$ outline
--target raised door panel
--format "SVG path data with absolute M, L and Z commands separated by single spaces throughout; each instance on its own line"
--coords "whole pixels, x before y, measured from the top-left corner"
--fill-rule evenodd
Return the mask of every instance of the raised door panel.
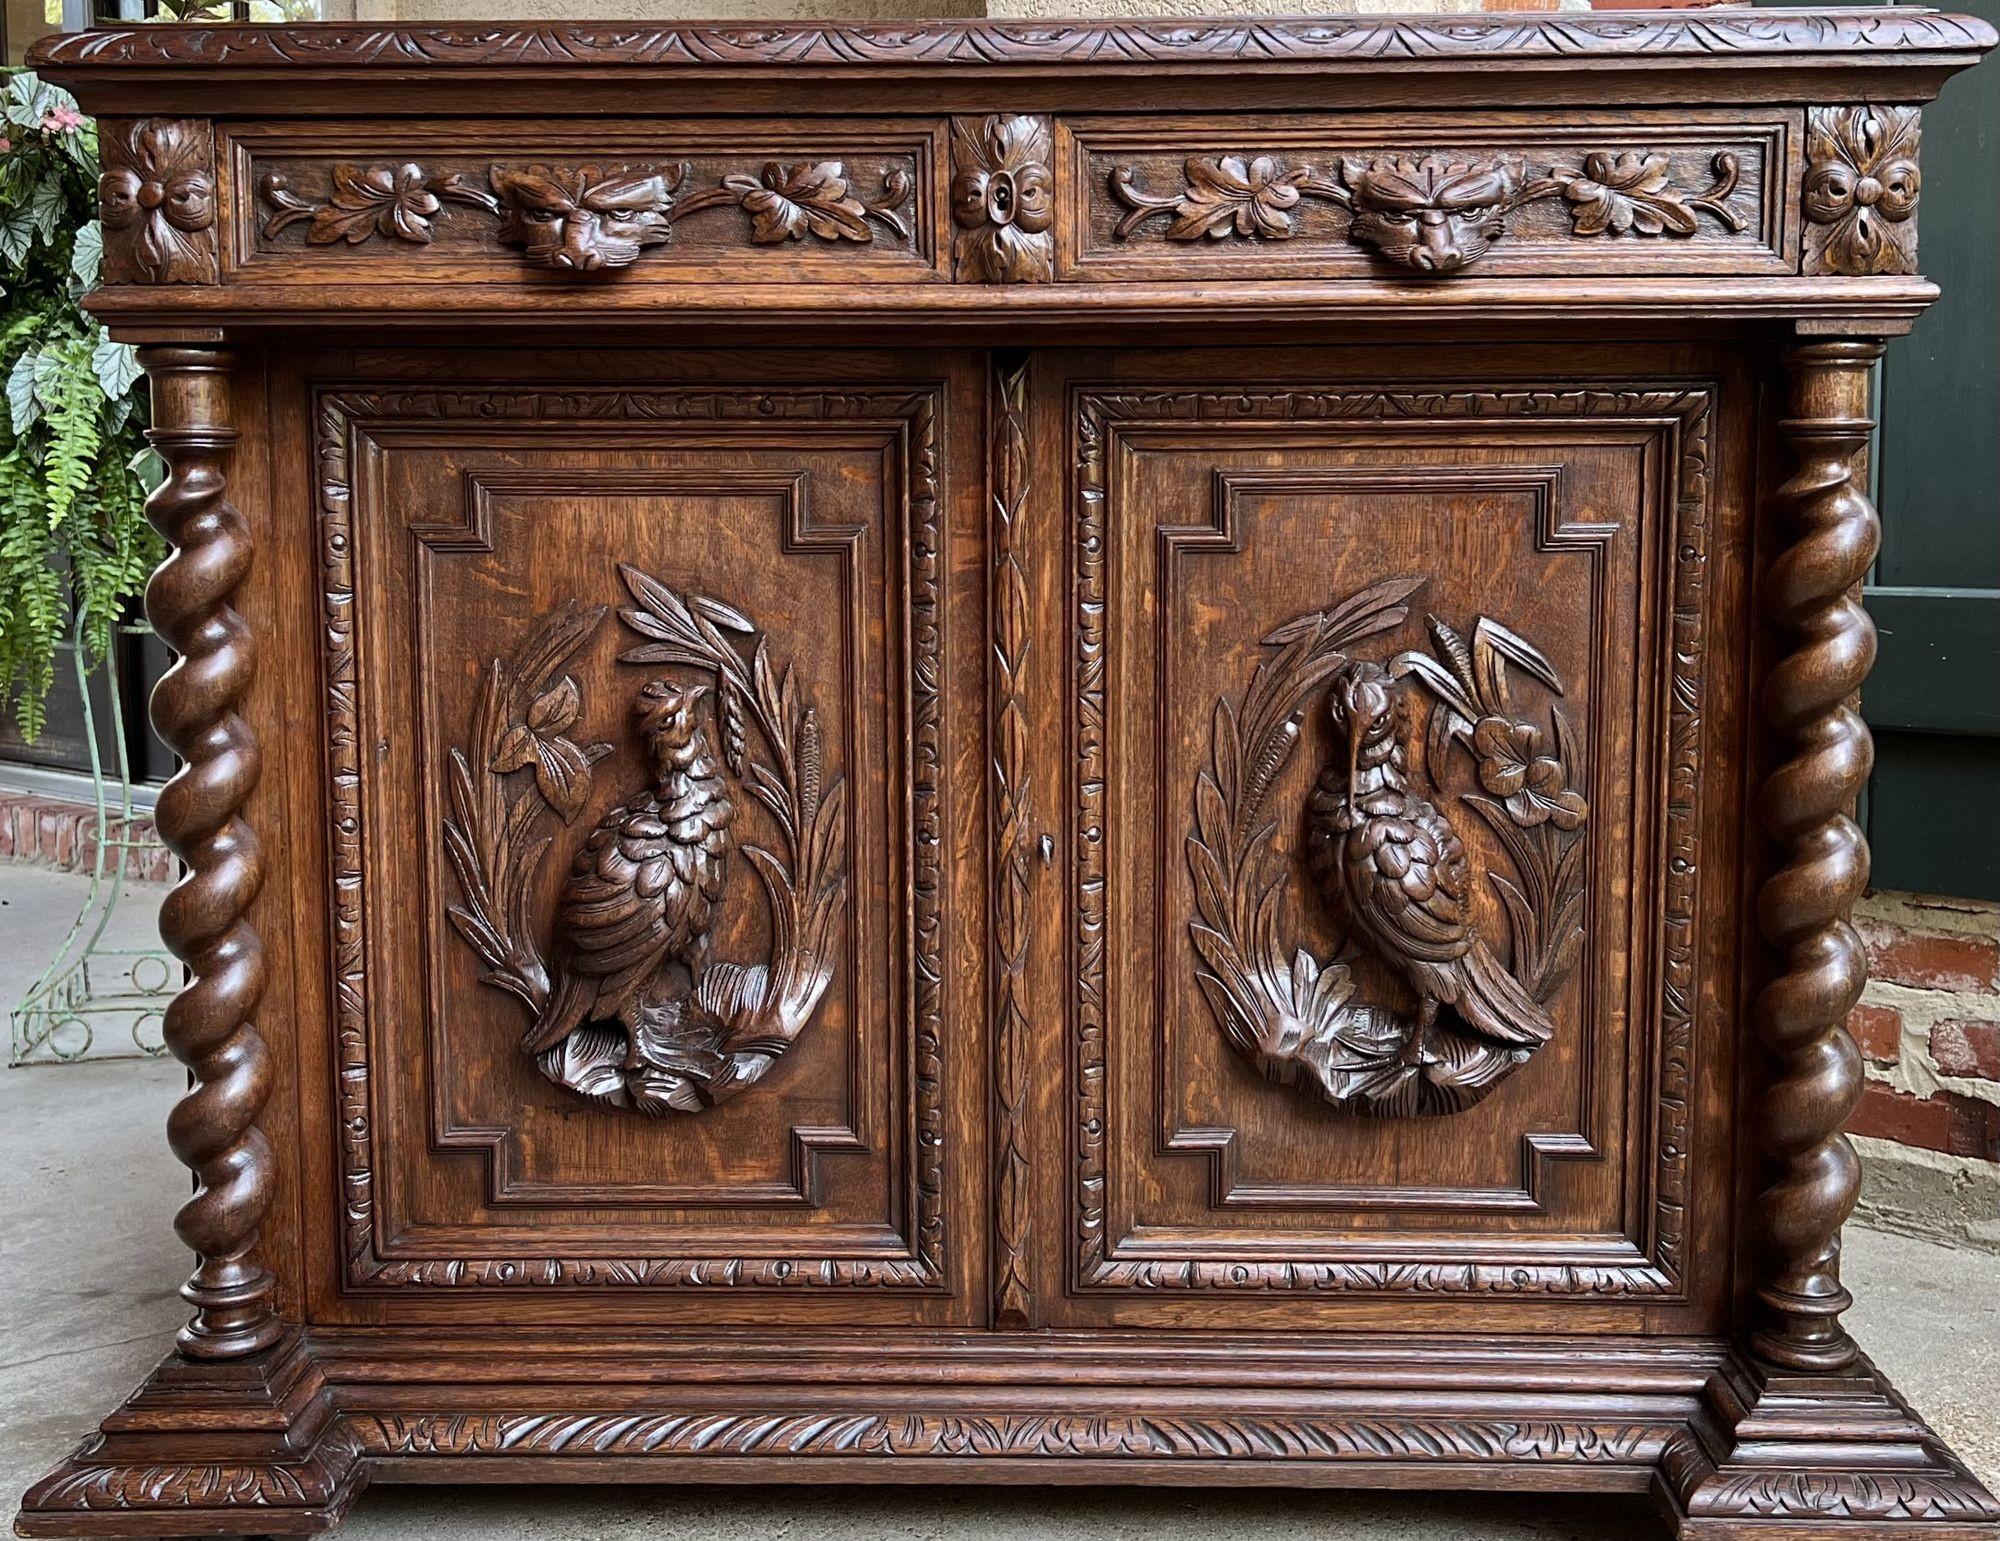
M 961 705 L 951 660 L 978 660 L 979 592 L 952 574 L 980 537 L 954 514 L 946 485 L 955 402 L 977 400 L 960 364 L 942 359 L 932 377 L 840 386 L 469 384 L 316 387 L 331 879 L 336 900 L 331 983 L 341 1225 L 337 1314 L 405 1315 L 560 1297 L 564 1313 L 952 1321 L 977 1313 L 981 1230 L 960 1189 L 977 1164 L 982 992 L 946 993 L 946 974 L 977 982 L 979 939 L 946 890 L 979 874 L 945 866 L 943 830 L 981 807 L 956 739 L 977 731 L 978 674 Z
M 1058 933 L 1065 1043 L 1058 1132 L 1070 1159 L 1059 1211 L 1066 1320 L 1181 1324 L 1390 1323 L 1471 1308 L 1579 1327 L 1712 1321 L 1726 1281 L 1726 1259 L 1692 1255 L 1722 1219 L 1719 1203 L 1697 1214 L 1688 1164 L 1697 1120 L 1714 1135 L 1730 963 L 1714 939 L 1732 896 L 1702 834 L 1736 758 L 1709 718 L 1714 627 L 1732 624 L 1717 595 L 1740 573 L 1733 499 L 1718 492 L 1724 388 L 1683 368 L 1548 391 L 1517 372 L 1439 383 L 1411 353 L 1325 357 L 1295 384 L 1202 375 L 1202 357 L 1065 366 L 1041 388 L 1062 418 L 1040 441 L 1065 474 L 1064 709 Z

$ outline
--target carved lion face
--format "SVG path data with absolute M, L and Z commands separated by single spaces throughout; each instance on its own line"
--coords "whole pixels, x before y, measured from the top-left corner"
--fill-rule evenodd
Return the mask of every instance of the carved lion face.
M 539 164 L 520 168 L 492 167 L 489 181 L 505 212 L 500 239 L 524 247 L 530 262 L 560 270 L 587 271 L 630 265 L 644 248 L 667 242 L 673 198 L 667 179 L 657 174 L 605 176 L 596 166 L 557 170 Z
M 1389 262 L 1414 271 L 1439 274 L 1455 271 L 1480 258 L 1504 229 L 1504 221 L 1520 193 L 1525 167 L 1518 161 L 1504 160 L 1481 166 L 1448 161 L 1438 155 L 1418 159 L 1343 160 L 1342 177 L 1354 200 L 1350 237 L 1374 246 Z

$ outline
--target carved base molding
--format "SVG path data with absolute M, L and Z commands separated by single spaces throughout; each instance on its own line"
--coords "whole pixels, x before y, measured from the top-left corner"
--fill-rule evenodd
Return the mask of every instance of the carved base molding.
M 1691 1427 L 1671 1444 L 1662 1461 L 1658 1495 L 1686 1541 L 1781 1541 L 1810 1536 L 1816 1541 L 1991 1541 L 2000 1534 L 2000 1506 L 1864 1357 L 1847 1373 L 1821 1375 L 1772 1370 L 1752 1361 L 1733 1359 L 1715 1378 Z
M 1455 1485 L 1657 1493 L 1679 1536 L 1992 1541 L 2000 1508 L 1871 1368 L 1843 1377 L 1766 1376 L 1711 1339 L 1323 1338 L 1315 1342 L 1251 1335 L 1236 1343 L 1148 1334 L 1125 1341 L 1055 1334 L 996 1335 L 972 1355 L 939 1335 L 852 1336 L 801 1347 L 748 1333 L 677 1341 L 648 1333 L 579 1347 L 555 1338 L 507 1339 L 515 1371 L 506 1387 L 461 1378 L 492 1344 L 464 1334 L 447 1343 L 384 1344 L 336 1334 L 223 1368 L 169 1358 L 94 1438 L 28 1493 L 17 1526 L 25 1536 L 311 1534 L 334 1526 L 370 1478 L 419 1478 L 430 1465 L 507 1481 L 964 1481 L 971 1461 L 984 1482 L 1045 1482 L 1085 1461 L 1097 1478 L 1380 1487 Z
M 292 1331 L 262 1355 L 209 1363 L 170 1355 L 84 1445 L 25 1493 L 14 1529 L 26 1537 L 295 1535 L 316 1534 L 336 1526 L 367 1480 L 351 1430 L 338 1413 L 332 1391 L 304 1337 Z

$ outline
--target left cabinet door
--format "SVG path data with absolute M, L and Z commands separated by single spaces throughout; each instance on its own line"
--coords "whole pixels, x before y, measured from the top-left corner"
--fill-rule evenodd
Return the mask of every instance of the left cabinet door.
M 357 385 L 309 362 L 282 385 L 310 445 L 321 614 L 324 865 L 332 917 L 321 987 L 327 1083 L 306 1089 L 307 1122 L 334 1151 L 309 1295 L 315 1320 L 695 1320 L 957 1323 L 984 1319 L 982 1243 L 971 1183 L 981 1164 L 985 994 L 979 844 L 954 853 L 949 832 L 984 826 L 978 741 L 983 684 L 979 370 L 957 355 L 842 358 L 840 380 L 817 385 L 804 358 L 509 354 L 498 382 L 461 358 L 371 357 Z

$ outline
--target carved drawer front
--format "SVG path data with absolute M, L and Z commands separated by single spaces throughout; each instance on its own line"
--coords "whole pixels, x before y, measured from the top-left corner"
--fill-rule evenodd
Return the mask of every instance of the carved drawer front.
M 224 277 L 255 281 L 324 280 L 338 272 L 355 280 L 517 278 L 526 270 L 568 281 L 629 267 L 662 280 L 756 282 L 925 280 L 939 277 L 935 229 L 943 128 L 910 119 L 893 125 L 824 120 L 805 123 L 607 122 L 552 131 L 527 154 L 518 135 L 496 136 L 491 126 L 423 122 L 330 134 L 261 124 L 235 130 L 226 147 L 239 197 Z
M 1565 117 L 1561 124 L 1501 114 L 1478 120 L 1195 119 L 1135 126 L 1112 119 L 1066 121 L 1064 139 L 1074 211 L 1059 260 L 1063 276 L 1100 279 L 1267 278 L 1409 274 L 1435 279 L 1453 273 L 1770 273 L 1794 270 L 1797 237 L 1787 229 L 1787 150 L 1796 127 L 1789 117 L 1756 124 L 1736 115 Z
M 1072 1159 L 1060 1212 L 1070 1319 L 1268 1325 L 1308 1320 L 1382 1326 L 1499 1301 L 1572 1327 L 1701 1321 L 1717 1307 L 1690 1283 L 1689 1130 L 1716 1020 L 1699 1004 L 1721 983 L 1702 964 L 1700 756 L 1716 510 L 1711 475 L 1719 386 L 1682 379 L 1584 388 L 1103 384 L 1079 373 L 1067 394 L 1067 746 L 1060 807 L 1068 851 L 1061 926 L 1069 1043 L 1062 1116 Z
M 402 1315 L 562 1297 L 567 1311 L 959 1321 L 975 1314 L 980 1234 L 953 1182 L 982 1063 L 978 936 L 948 918 L 940 830 L 980 816 L 977 776 L 953 777 L 977 705 L 950 704 L 946 657 L 978 661 L 981 594 L 952 591 L 960 530 L 942 494 L 952 403 L 978 391 L 948 360 L 929 381 L 806 386 L 319 387 L 316 396 L 331 818 L 342 1298 L 324 1309 Z

